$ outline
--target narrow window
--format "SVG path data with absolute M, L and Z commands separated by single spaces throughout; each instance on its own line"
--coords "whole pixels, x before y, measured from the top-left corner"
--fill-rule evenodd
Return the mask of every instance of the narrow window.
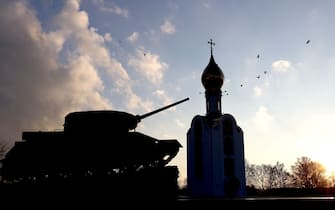
M 202 135 L 202 126 L 200 121 L 196 121 L 194 125 L 195 139 L 195 173 L 196 177 L 200 178 L 202 175 L 202 170 L 203 166 L 202 159 L 202 141 L 201 143 Z
M 234 153 L 234 145 L 233 138 L 229 136 L 227 137 L 225 137 L 224 140 L 224 153 L 227 155 L 233 155 Z
M 226 135 L 232 135 L 233 133 L 233 128 L 232 130 L 233 125 L 232 120 L 228 119 L 225 119 L 223 122 L 223 134 Z
M 225 158 L 224 161 L 224 175 L 227 176 L 233 176 L 234 174 L 234 160 L 231 158 Z

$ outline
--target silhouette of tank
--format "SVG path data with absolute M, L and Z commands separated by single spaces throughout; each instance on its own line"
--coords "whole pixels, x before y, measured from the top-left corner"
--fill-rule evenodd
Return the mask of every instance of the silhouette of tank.
M 166 166 L 177 154 L 181 145 L 176 139 L 159 140 L 143 133 L 134 131 L 140 121 L 145 118 L 183 102 L 189 100 L 189 97 L 179 101 L 143 115 L 134 115 L 126 112 L 109 110 L 100 110 L 73 112 L 65 115 L 64 131 L 22 131 L 22 141 L 17 141 L 14 146 L 7 154 L 3 161 L 2 176 L 6 183 L 43 184 L 58 186 L 70 185 L 83 186 L 107 186 L 119 194 L 123 191 L 128 196 L 130 192 L 134 194 L 142 194 L 149 191 L 151 195 L 158 193 L 167 192 L 171 193 L 177 190 L 178 167 L 174 166 Z

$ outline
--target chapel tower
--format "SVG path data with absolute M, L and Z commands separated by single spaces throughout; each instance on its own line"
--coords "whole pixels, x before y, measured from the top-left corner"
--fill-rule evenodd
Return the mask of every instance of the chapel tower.
M 224 75 L 221 69 L 215 61 L 213 54 L 213 47 L 215 44 L 211 39 L 208 43 L 210 44 L 211 52 L 209 63 L 204 70 L 201 77 L 201 81 L 205 89 L 206 107 L 206 116 L 195 115 L 191 123 L 191 127 L 187 133 L 187 188 L 190 196 L 199 197 L 244 197 L 246 193 L 245 166 L 244 159 L 244 148 L 243 131 L 237 124 L 235 118 L 230 114 L 222 114 L 221 96 L 222 96 L 221 88 L 224 82 Z

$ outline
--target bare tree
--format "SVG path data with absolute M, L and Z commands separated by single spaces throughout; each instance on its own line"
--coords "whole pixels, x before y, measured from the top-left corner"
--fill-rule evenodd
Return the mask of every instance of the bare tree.
M 284 165 L 285 164 L 277 162 L 274 166 L 267 164 L 258 165 L 246 163 L 246 171 L 247 185 L 250 186 L 254 186 L 255 188 L 265 190 L 265 189 L 280 188 L 285 187 L 288 185 L 290 174 L 285 170 Z
M 246 168 L 247 184 L 247 185 L 252 186 L 253 186 L 258 189 L 267 189 L 267 176 L 265 164 L 260 165 L 252 164 L 248 164 Z
M 8 143 L 5 141 L 1 139 L 0 140 L 0 160 L 4 159 L 7 152 L 8 148 Z
M 250 186 L 254 186 L 255 188 L 253 181 L 253 165 L 251 165 L 246 159 L 245 161 L 245 169 L 246 181 L 246 185 L 252 187 Z
M 304 156 L 302 157 L 297 159 L 297 160 L 293 166 L 291 166 L 292 171 L 293 183 L 295 187 L 304 188 L 309 188 L 326 187 L 327 185 L 327 180 L 325 176 L 325 169 L 323 165 L 317 162 L 312 161 L 310 158 Z
M 269 177 L 268 184 L 270 189 L 277 188 L 283 188 L 288 186 L 290 178 L 290 174 L 286 171 L 283 163 L 275 162 L 277 163 L 273 166 L 269 165 L 268 171 L 269 175 Z
M 331 173 L 329 177 L 328 176 L 328 181 L 329 187 L 335 188 L 335 172 Z

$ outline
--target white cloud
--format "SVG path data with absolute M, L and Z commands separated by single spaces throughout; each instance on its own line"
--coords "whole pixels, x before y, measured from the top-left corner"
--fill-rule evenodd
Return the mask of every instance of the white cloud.
M 64 91 L 69 90 L 71 95 L 69 99 L 71 100 L 71 105 L 76 107 L 79 109 L 84 106 L 84 107 L 89 106 L 87 107 L 94 108 L 97 104 L 102 108 L 109 108 L 110 106 L 107 100 L 101 94 L 104 88 L 103 83 L 97 72 L 97 71 L 90 61 L 90 58 L 84 55 L 76 57 L 72 60 L 69 60 L 69 66 L 68 64 L 69 74 L 69 83 L 65 85 Z M 74 96 L 71 92 L 77 93 Z
M 185 123 L 184 123 L 178 119 L 175 120 L 177 126 L 182 127 L 180 128 L 185 128 L 186 127 Z
M 202 2 L 202 6 L 206 8 L 207 9 L 209 9 L 211 6 L 209 1 L 207 0 L 206 0 Z
M 260 106 L 254 117 L 252 121 L 253 121 L 253 127 L 257 129 L 263 130 L 267 130 L 268 126 L 273 122 L 273 117 L 270 113 L 269 115 L 267 108 L 264 106 Z
M 128 65 L 130 65 L 151 83 L 156 85 L 160 83 L 161 83 L 162 80 L 164 75 L 164 72 L 168 67 L 167 63 L 161 62 L 159 56 L 155 54 L 153 54 L 149 51 L 146 51 L 142 48 L 138 48 L 137 50 L 136 48 L 135 56 L 131 57 L 128 62 Z
M 137 41 L 139 37 L 139 33 L 138 32 L 134 32 L 127 38 L 129 42 L 133 43 Z
M 257 98 L 258 97 L 262 95 L 262 89 L 260 87 L 256 86 L 253 88 L 254 94 Z
M 111 34 L 109 33 L 105 33 L 104 38 L 105 41 L 107 42 L 111 42 L 112 40 Z
M 104 37 L 100 35 L 94 27 L 88 27 L 89 23 L 88 18 L 82 18 L 87 17 L 87 13 L 83 11 L 79 11 L 79 5 L 71 8 L 71 1 L 67 1 L 67 3 L 64 8 L 59 15 L 55 18 L 60 32 L 63 32 L 64 37 L 69 39 L 71 38 L 74 40 L 76 48 L 73 53 L 76 55 L 85 55 L 89 58 L 93 65 L 97 67 L 103 67 L 110 74 L 111 78 L 115 80 L 115 84 L 120 88 L 124 88 L 125 85 L 129 86 L 129 81 L 130 79 L 126 71 L 123 67 L 121 63 L 111 57 L 109 52 L 104 45 Z M 77 2 L 76 0 L 72 0 L 72 2 Z
M 272 63 L 272 67 L 273 71 L 281 73 L 281 72 L 284 73 L 291 69 L 292 69 L 291 63 L 289 61 L 285 60 L 279 60 L 277 61 L 276 61 Z
M 171 97 L 168 96 L 164 90 L 156 90 L 154 93 L 155 97 L 156 96 L 163 101 L 164 104 L 167 105 L 171 103 L 172 101 Z
M 71 36 L 75 41 L 77 47 L 74 54 L 86 55 L 94 67 L 101 67 L 106 70 L 111 79 L 113 83 L 114 88 L 118 89 L 120 94 L 124 97 L 125 102 L 124 103 L 125 106 L 132 111 L 139 111 L 140 109 L 149 110 L 151 107 L 151 102 L 146 101 L 142 101 L 142 99 L 134 93 L 131 87 L 132 83 L 127 72 L 122 65 L 122 64 L 115 59 L 111 57 L 109 52 L 104 45 L 104 37 L 98 34 L 96 29 L 92 27 L 88 29 L 88 23 L 88 19 L 80 18 L 84 20 L 87 20 L 87 24 L 81 23 L 71 23 L 71 25 L 74 25 L 77 30 L 74 30 L 67 36 Z M 79 7 L 73 8 L 69 8 L 65 7 L 64 10 L 57 19 L 58 20 L 58 24 L 65 32 L 68 27 L 65 20 L 69 19 L 74 20 L 81 20 L 75 16 L 87 14 L 83 11 L 78 11 Z
M 153 110 L 153 103 L 150 101 L 146 100 L 146 101 L 140 98 L 140 97 L 133 93 L 131 93 L 127 95 L 127 98 L 129 98 L 129 103 L 127 105 L 128 109 L 133 110 L 139 110 L 139 108 L 145 109 L 143 110 L 146 112 L 148 112 Z
M 170 34 L 174 34 L 176 30 L 175 27 L 169 20 L 165 20 L 165 21 L 160 27 L 162 33 Z
M 113 3 L 115 5 L 107 6 L 105 5 L 105 1 L 103 0 L 95 0 L 94 3 L 98 5 L 101 11 L 113 13 L 119 15 L 119 16 L 128 17 L 128 10 L 120 7 L 116 5 Z
M 109 7 L 104 7 L 100 8 L 103 10 L 101 11 L 105 11 L 117 14 L 118 15 L 125 17 L 128 17 L 128 10 L 126 9 L 121 8 L 118 6 L 113 6 Z
M 68 35 L 81 30 L 86 29 L 87 29 L 89 25 L 89 21 L 88 14 L 84 11 L 80 11 L 80 5 L 78 0 L 68 0 L 70 1 L 66 1 L 64 7 L 56 17 L 56 21 L 61 28 L 61 31 L 62 35 Z

